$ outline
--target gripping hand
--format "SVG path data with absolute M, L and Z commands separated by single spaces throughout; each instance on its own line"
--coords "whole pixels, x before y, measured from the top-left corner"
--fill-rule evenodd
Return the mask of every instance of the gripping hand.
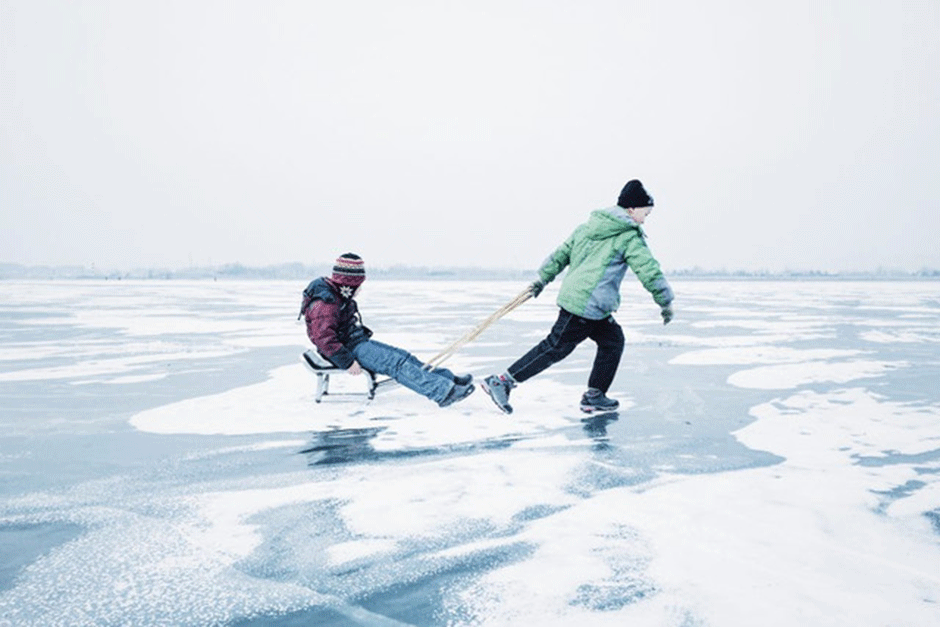
M 661 307 L 661 315 L 663 319 L 663 324 L 666 325 L 672 320 L 673 316 L 673 311 L 670 305 L 666 305 Z
M 545 285 L 541 280 L 537 280 L 529 285 L 529 290 L 533 298 L 537 298 L 540 293 L 544 289 Z

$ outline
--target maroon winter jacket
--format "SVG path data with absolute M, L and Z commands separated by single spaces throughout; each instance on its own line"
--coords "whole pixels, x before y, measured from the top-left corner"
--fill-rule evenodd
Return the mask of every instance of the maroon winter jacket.
M 369 339 L 373 332 L 363 325 L 356 301 L 350 296 L 343 295 L 348 288 L 337 284 L 325 277 L 320 277 L 309 284 L 306 290 L 303 305 L 301 310 L 305 318 L 308 337 L 320 353 L 338 367 L 345 369 L 350 367 L 355 360 L 352 350 L 357 345 Z

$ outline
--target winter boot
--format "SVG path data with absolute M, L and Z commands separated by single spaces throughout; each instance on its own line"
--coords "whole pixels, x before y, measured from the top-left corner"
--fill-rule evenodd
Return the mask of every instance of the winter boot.
M 450 391 L 443 400 L 439 402 L 439 406 L 443 408 L 461 401 L 468 397 L 475 389 L 471 376 L 470 382 L 463 384 L 455 383 Z
M 604 393 L 597 389 L 593 388 L 589 388 L 584 394 L 581 399 L 580 408 L 584 413 L 591 413 L 596 410 L 603 411 L 615 411 L 619 406 L 619 401 L 608 398 Z
M 502 376 L 496 375 L 492 375 L 485 378 L 481 384 L 482 388 L 490 397 L 500 410 L 507 414 L 511 414 L 514 408 L 508 403 L 510 391 L 516 385 L 512 380 Z

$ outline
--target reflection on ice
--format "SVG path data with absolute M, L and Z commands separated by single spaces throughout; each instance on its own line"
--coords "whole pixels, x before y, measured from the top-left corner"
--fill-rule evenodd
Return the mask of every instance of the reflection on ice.
M 607 431 L 607 426 L 611 423 L 619 420 L 619 412 L 603 412 L 605 413 L 596 414 L 582 420 L 584 432 L 590 438 L 594 440 L 596 450 L 601 450 L 610 446 L 610 440 Z
M 299 452 L 308 456 L 310 465 L 322 464 L 343 463 L 374 459 L 378 456 L 370 442 L 374 437 L 387 427 L 369 428 L 338 429 L 316 433 L 309 446 Z

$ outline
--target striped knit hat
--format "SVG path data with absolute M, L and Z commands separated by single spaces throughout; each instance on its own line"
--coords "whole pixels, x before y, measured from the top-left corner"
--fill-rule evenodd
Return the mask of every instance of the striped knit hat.
M 363 283 L 365 279 L 365 270 L 362 258 L 355 254 L 351 253 L 345 253 L 337 258 L 332 271 L 332 279 L 334 283 L 353 287 L 357 287 Z

